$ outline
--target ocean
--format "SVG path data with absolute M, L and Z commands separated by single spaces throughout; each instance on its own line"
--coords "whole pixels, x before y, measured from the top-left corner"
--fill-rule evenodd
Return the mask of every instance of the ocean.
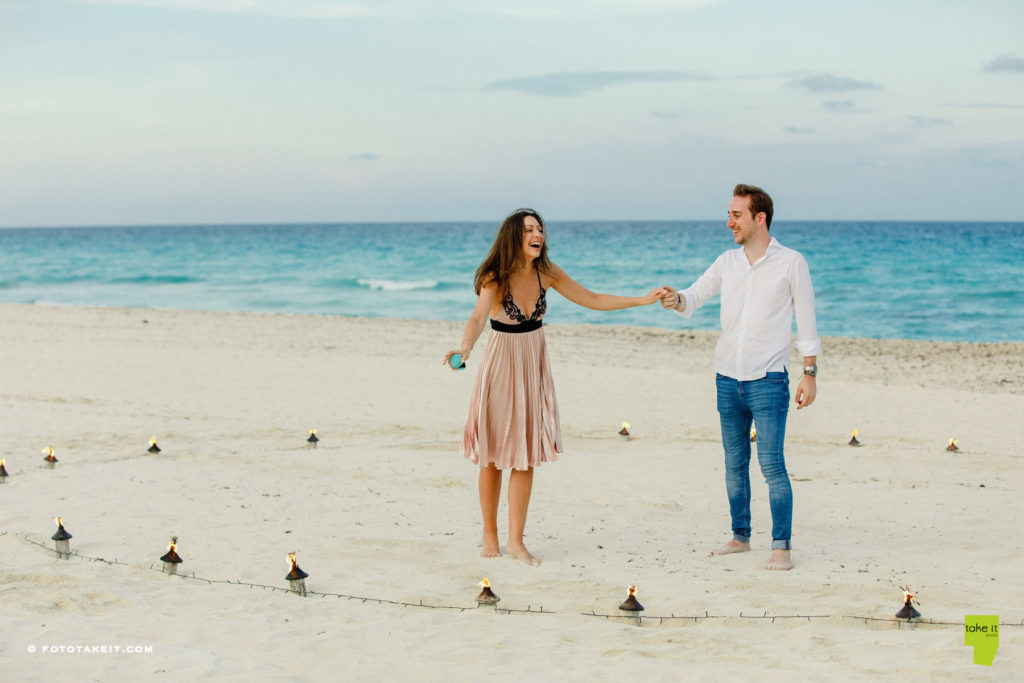
M 211 225 L 0 229 L 0 302 L 51 305 L 119 306 L 245 312 L 271 312 L 394 318 L 465 320 L 475 304 L 472 275 L 491 244 L 498 222 L 459 222 L 455 223 L 235 225 Z M 784 245 L 801 251 L 808 260 L 815 289 L 819 335 L 977 342 L 1024 341 L 1024 223 L 862 222 L 779 222 L 770 231 Z M 595 291 L 637 296 L 661 284 L 688 287 L 723 250 L 735 248 L 724 221 L 553 221 L 547 225 L 549 256 L 577 281 Z M 631 325 L 676 329 L 718 330 L 718 298 L 712 300 L 687 321 L 655 306 L 602 313 L 581 308 L 552 293 L 546 322 Z

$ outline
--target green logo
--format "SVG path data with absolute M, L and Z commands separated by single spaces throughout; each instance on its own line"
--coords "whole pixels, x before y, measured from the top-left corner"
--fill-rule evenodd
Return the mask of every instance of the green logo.
M 999 643 L 999 615 L 966 615 L 964 619 L 965 627 L 965 636 L 964 645 L 974 647 L 973 660 L 975 664 L 992 666 Z

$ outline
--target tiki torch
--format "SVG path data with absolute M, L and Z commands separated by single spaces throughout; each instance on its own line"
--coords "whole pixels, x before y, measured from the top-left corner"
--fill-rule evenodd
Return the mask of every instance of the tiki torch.
M 484 577 L 478 585 L 482 586 L 482 589 L 476 599 L 477 605 L 496 605 L 496 603 L 500 601 L 500 597 L 493 593 L 488 579 Z
M 290 567 L 289 574 L 285 577 L 288 581 L 290 590 L 300 596 L 306 596 L 307 593 L 305 584 L 305 580 L 309 575 L 297 566 L 296 553 L 292 552 L 286 557 Z
M 50 538 L 55 541 L 55 548 L 59 558 L 68 559 L 70 554 L 69 540 L 73 537 L 63 526 L 61 517 L 56 517 L 55 520 L 58 526 L 58 530 Z
M 169 574 L 176 574 L 178 565 L 183 562 L 182 558 L 176 553 L 177 536 L 172 537 L 168 548 L 168 552 L 160 558 L 163 564 L 163 571 Z

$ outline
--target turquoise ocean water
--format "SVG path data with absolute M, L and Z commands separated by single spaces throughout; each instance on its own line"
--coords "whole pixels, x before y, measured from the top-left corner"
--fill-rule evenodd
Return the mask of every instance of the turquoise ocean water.
M 266 312 L 427 319 L 466 320 L 473 307 L 472 274 L 491 244 L 498 223 L 439 223 L 103 227 L 0 229 L 0 302 Z M 958 341 L 1024 341 L 1024 223 L 828 222 L 774 222 L 771 232 L 781 243 L 805 253 L 816 289 L 818 326 L 820 335 Z M 637 295 L 662 284 L 686 287 L 723 251 L 734 246 L 724 222 L 623 222 L 551 222 L 548 226 L 549 254 L 575 279 L 595 291 Z M 718 329 L 717 297 L 687 322 L 656 306 L 606 313 L 583 310 L 555 294 L 549 297 L 548 322 L 640 325 L 676 329 Z

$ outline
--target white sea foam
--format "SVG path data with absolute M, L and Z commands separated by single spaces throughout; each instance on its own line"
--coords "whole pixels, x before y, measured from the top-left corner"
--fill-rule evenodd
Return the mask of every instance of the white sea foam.
M 432 280 L 406 281 L 397 281 L 382 279 L 358 279 L 357 283 L 362 286 L 368 287 L 372 290 L 385 291 L 405 291 L 421 289 L 432 289 L 438 286 L 438 281 Z

